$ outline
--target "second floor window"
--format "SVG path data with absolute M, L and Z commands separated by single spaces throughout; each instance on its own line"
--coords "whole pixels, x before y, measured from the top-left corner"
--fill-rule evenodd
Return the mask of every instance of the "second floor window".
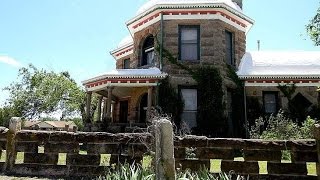
M 154 48 L 154 38 L 153 36 L 149 36 L 145 39 L 142 49 L 142 55 L 141 66 L 148 65 L 150 65 L 154 63 L 154 55 L 155 57 Z
M 185 61 L 191 60 L 191 61 L 200 59 L 200 26 L 179 26 L 179 59 L 182 60 L 187 60 Z
M 234 65 L 234 52 L 233 37 L 233 33 L 228 31 L 225 31 L 226 49 L 226 63 L 230 65 Z
M 125 59 L 123 62 L 123 69 L 129 69 L 130 67 L 130 59 Z

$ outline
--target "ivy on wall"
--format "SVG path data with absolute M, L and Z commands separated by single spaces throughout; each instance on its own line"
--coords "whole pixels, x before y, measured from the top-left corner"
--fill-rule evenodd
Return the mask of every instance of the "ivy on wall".
M 176 91 L 171 85 L 169 82 L 169 81 L 168 77 L 162 80 L 161 81 L 159 87 L 159 97 L 158 104 L 163 112 L 164 113 L 168 115 L 171 115 L 176 125 L 180 125 L 180 120 L 181 120 L 180 116 L 182 112 L 184 105 L 184 104 L 181 98 Z
M 193 79 L 197 82 L 198 98 L 197 128 L 193 129 L 193 133 L 200 135 L 203 135 L 219 137 L 227 135 L 225 129 L 227 125 L 226 118 L 224 113 L 225 109 L 225 105 L 223 101 L 224 92 L 222 88 L 223 84 L 223 80 L 221 76 L 220 71 L 216 68 L 212 66 L 202 66 L 195 68 L 191 68 L 182 63 L 181 61 L 168 50 L 162 47 L 162 57 L 166 59 L 169 63 L 173 64 L 186 71 L 190 74 Z M 243 117 L 243 96 L 243 83 L 238 77 L 233 68 L 230 65 L 228 75 L 232 81 L 234 81 L 237 86 L 233 93 L 234 97 L 233 103 L 234 101 L 233 107 L 235 114 L 235 118 Z M 170 96 L 164 95 L 167 93 L 159 93 L 159 104 L 166 113 L 171 110 L 164 107 L 169 104 L 173 109 L 181 114 L 184 104 L 182 100 L 177 100 L 173 98 L 174 93 L 170 93 Z M 156 47 L 156 51 L 160 54 L 160 49 L 161 47 L 159 42 L 156 37 L 155 39 L 158 44 Z M 159 91 L 166 92 L 162 88 L 167 88 L 167 84 L 166 86 L 160 87 Z M 176 92 L 172 87 L 167 89 L 169 90 L 176 93 Z M 169 81 L 165 79 L 164 83 L 169 83 Z M 238 122 L 244 121 L 243 118 Z M 176 97 L 179 94 L 175 94 Z M 176 117 L 180 117 L 178 114 Z

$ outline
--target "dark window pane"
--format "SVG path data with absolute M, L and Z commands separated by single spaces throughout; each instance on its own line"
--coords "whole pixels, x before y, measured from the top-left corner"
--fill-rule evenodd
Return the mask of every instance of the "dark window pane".
M 130 67 L 130 61 L 131 60 L 127 59 L 125 61 L 124 59 L 123 66 L 124 69 L 129 69 Z
M 231 32 L 227 31 L 225 32 L 226 44 L 226 63 L 230 65 L 233 65 L 234 64 L 233 57 L 233 34 Z
M 142 50 L 142 57 L 141 66 L 153 64 L 154 62 L 154 37 L 152 36 L 150 36 L 146 38 L 143 45 Z
M 277 93 L 273 92 L 269 93 L 264 93 L 264 101 L 265 113 L 277 113 Z
M 189 26 L 191 27 L 186 26 L 182 26 L 181 28 L 180 26 L 180 59 L 183 60 L 198 60 L 199 58 L 199 27 L 197 26 Z

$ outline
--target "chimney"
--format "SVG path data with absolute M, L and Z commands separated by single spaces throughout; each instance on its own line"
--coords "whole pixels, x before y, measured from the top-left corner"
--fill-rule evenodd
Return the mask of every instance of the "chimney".
M 231 0 L 238 5 L 241 9 L 243 9 L 243 5 L 242 0 Z

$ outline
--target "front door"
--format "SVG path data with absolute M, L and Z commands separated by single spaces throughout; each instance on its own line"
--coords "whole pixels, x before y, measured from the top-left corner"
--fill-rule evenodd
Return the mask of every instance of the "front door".
M 120 101 L 120 110 L 119 115 L 120 113 L 119 118 L 119 122 L 122 123 L 127 123 L 128 117 L 128 101 Z

